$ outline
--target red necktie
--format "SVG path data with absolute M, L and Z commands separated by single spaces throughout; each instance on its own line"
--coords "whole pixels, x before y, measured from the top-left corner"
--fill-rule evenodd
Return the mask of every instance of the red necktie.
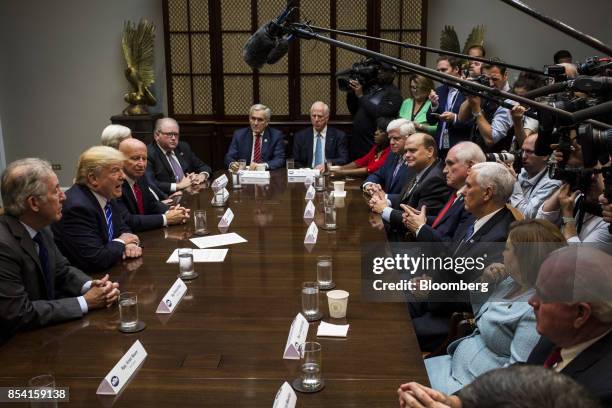
M 442 219 L 443 217 L 448 211 L 453 204 L 457 196 L 456 193 L 453 193 L 450 198 L 449 200 L 440 212 L 435 220 L 432 225 L 432 228 L 436 228 L 439 223 Z
M 144 207 L 142 195 L 142 191 L 138 184 L 134 184 L 133 187 L 134 193 L 136 200 L 138 209 L 140 214 L 144 214 Z
M 544 367 L 547 368 L 551 368 L 556 364 L 562 361 L 561 352 L 561 348 L 559 347 L 555 347 L 544 363 Z
M 253 161 L 257 163 L 262 163 L 261 154 L 261 134 L 256 132 L 255 137 L 256 137 L 255 144 L 254 148 Z

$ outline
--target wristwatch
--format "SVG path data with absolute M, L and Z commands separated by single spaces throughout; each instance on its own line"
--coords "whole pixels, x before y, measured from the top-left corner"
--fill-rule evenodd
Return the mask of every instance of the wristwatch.
M 482 111 L 481 110 L 477 112 L 476 113 L 472 112 L 472 116 L 475 118 L 477 118 L 482 115 Z
M 567 217 L 563 216 L 562 218 L 562 222 L 564 225 L 571 222 L 575 222 L 575 218 L 573 217 Z

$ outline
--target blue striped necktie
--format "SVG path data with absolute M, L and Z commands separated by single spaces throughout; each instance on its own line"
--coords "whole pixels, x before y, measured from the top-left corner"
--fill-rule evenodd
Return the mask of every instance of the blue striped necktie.
M 107 225 L 108 241 L 110 241 L 113 239 L 113 235 L 114 231 L 113 232 L 112 213 L 112 209 L 110 203 L 110 201 L 107 201 L 107 203 L 104 208 L 105 216 Z

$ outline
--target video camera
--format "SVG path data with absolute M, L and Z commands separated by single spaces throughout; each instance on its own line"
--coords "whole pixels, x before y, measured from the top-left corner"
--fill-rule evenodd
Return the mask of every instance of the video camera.
M 357 80 L 365 89 L 376 82 L 381 66 L 379 62 L 371 58 L 369 58 L 353 64 L 352 68 L 340 71 L 336 73 L 337 81 L 339 89 L 344 92 L 347 92 L 351 90 L 349 83 L 350 80 Z

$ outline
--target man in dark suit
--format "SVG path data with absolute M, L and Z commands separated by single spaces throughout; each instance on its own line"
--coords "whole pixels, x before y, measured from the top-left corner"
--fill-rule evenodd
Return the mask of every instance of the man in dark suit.
M 543 365 L 568 376 L 584 386 L 607 407 L 612 407 L 612 384 L 609 373 L 612 372 L 612 268 L 612 256 L 594 247 L 572 245 L 553 252 L 541 265 L 536 283 L 536 291 L 529 302 L 534 310 L 537 324 L 536 329 L 543 336 L 526 363 Z
M 30 158 L 11 163 L 3 173 L 1 186 L 2 198 L 5 208 L 5 214 L 0 216 L 0 343 L 11 337 L 16 331 L 31 329 L 81 317 L 90 310 L 111 305 L 118 297 L 118 284 L 108 280 L 108 275 L 101 279 L 94 280 L 79 270 L 71 266 L 55 245 L 52 234 L 48 226 L 62 217 L 61 210 L 65 197 L 59 186 L 58 180 L 48 163 L 42 160 Z
M 225 166 L 235 171 L 238 167 L 237 162 L 244 159 L 253 171 L 261 165 L 270 171 L 285 166 L 285 157 L 284 136 L 281 131 L 268 127 L 271 116 L 271 109 L 261 104 L 256 104 L 251 107 L 249 111 L 249 119 L 250 127 L 239 129 L 234 132 L 231 143 L 225 156 Z
M 431 106 L 427 113 L 427 120 L 429 124 L 433 124 L 440 123 L 437 128 L 435 139 L 438 146 L 440 158 L 444 158 L 450 148 L 461 141 L 469 140 L 472 125 L 472 121 L 462 121 L 458 120 L 458 115 L 461 105 L 465 100 L 465 96 L 456 88 L 443 84 L 430 94 Z M 460 78 L 460 70 L 459 61 L 451 57 L 445 56 L 440 56 L 437 61 L 436 70 Z
M 74 265 L 87 272 L 107 270 L 122 259 L 140 257 L 142 253 L 138 237 L 132 233 L 122 218 L 121 208 L 116 201 L 122 194 L 122 186 L 125 179 L 123 171 L 124 154 L 115 149 L 104 146 L 95 146 L 84 152 L 79 158 L 75 183 L 66 193 L 66 201 L 62 209 L 62 218 L 52 226 L 56 243 L 61 251 Z
M 196 156 L 187 143 L 179 141 L 179 126 L 175 119 L 169 118 L 162 118 L 155 123 L 154 140 L 148 147 L 148 164 L 147 168 L 148 180 L 154 180 L 158 187 L 166 194 L 171 194 L 189 187 L 203 183 L 212 173 L 211 168 Z
M 428 242 L 452 241 L 457 228 L 469 220 L 473 221 L 473 217 L 464 207 L 465 182 L 470 168 L 474 165 L 485 161 L 485 156 L 480 147 L 473 142 L 461 142 L 451 148 L 446 157 L 443 172 L 446 177 L 447 185 L 454 191 L 449 199 L 437 216 L 427 216 L 425 211 L 417 211 L 411 208 L 403 216 L 403 221 L 407 228 L 415 237 L 415 241 Z
M 410 134 L 415 133 L 414 125 L 409 121 L 405 119 L 395 119 L 389 123 L 386 130 L 389 138 L 391 152 L 380 169 L 368 176 L 362 186 L 363 190 L 371 196 L 378 191 L 382 191 L 388 194 L 399 194 L 406 183 L 412 171 L 407 166 L 403 159 L 405 143 L 407 138 Z
M 189 218 L 189 210 L 179 205 L 171 207 L 155 199 L 149 188 L 149 184 L 144 176 L 147 165 L 147 146 L 139 140 L 134 138 L 130 138 L 120 142 L 118 148 L 126 158 L 123 169 L 126 176 L 122 188 L 122 195 L 118 200 L 125 221 L 132 231 L 137 232 L 186 222 Z
M 321 101 L 317 101 L 311 106 L 310 113 L 310 118 L 312 127 L 300 131 L 295 134 L 293 146 L 293 156 L 296 162 L 296 166 L 301 168 L 306 167 L 320 169 L 324 167 L 325 162 L 334 165 L 343 165 L 349 162 L 347 141 L 346 134 L 342 131 L 328 126 L 329 116 L 329 109 L 328 105 Z
M 450 195 L 450 190 L 447 185 L 437 159 L 435 142 L 431 136 L 423 133 L 416 133 L 409 136 L 406 142 L 406 152 L 404 157 L 408 167 L 412 169 L 416 175 L 405 185 L 400 194 L 390 194 L 385 197 L 380 193 L 374 194 L 370 200 L 370 206 L 374 212 L 382 214 L 383 220 L 389 223 L 392 230 L 401 235 L 406 232 L 402 217 L 403 210 L 400 205 L 408 206 L 421 209 L 424 205 L 432 215 L 437 215 Z

